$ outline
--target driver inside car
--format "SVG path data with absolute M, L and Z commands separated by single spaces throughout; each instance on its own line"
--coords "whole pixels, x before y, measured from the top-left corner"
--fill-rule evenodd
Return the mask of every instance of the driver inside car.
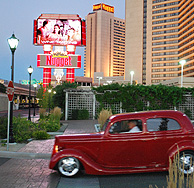
M 141 132 L 137 125 L 137 121 L 133 120 L 129 121 L 128 122 L 129 131 L 130 133 Z

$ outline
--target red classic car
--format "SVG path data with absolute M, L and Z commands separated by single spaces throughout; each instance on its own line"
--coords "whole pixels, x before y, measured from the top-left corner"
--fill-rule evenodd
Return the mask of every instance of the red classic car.
M 180 170 L 187 174 L 187 173 L 192 174 L 194 171 L 194 128 L 189 118 L 181 112 L 177 111 L 146 111 L 148 112 L 143 112 L 119 114 L 111 116 L 104 125 L 101 132 L 87 134 L 65 135 L 55 137 L 55 142 L 49 168 L 58 170 L 63 176 L 75 176 L 80 170 L 84 170 L 88 174 L 102 175 L 128 173 L 146 172 L 167 171 L 169 167 L 169 158 L 173 158 L 179 150 Z

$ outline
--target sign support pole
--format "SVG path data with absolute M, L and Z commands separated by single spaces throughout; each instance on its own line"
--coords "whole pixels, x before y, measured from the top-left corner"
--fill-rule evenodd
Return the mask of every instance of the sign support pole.
M 7 150 L 9 150 L 9 142 L 12 143 L 14 142 L 13 134 L 13 130 L 12 119 L 10 119 L 14 117 L 12 117 L 13 115 L 13 109 L 12 109 L 14 94 L 14 86 L 12 81 L 11 82 L 10 80 L 7 88 L 8 104 L 8 119 L 7 134 Z
M 10 103 L 12 102 L 8 101 L 8 119 L 7 132 L 7 151 L 9 151 L 9 135 L 10 121 Z

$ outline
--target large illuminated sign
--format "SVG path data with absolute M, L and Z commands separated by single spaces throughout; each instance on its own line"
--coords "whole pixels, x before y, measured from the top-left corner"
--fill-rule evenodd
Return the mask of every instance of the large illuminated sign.
M 34 39 L 33 43 L 36 45 L 43 45 L 48 44 L 56 46 L 57 45 L 64 46 L 69 45 L 73 45 L 78 46 L 85 45 L 85 21 L 82 21 L 80 17 L 77 15 L 70 15 L 50 14 L 43 14 L 36 20 L 34 20 Z
M 114 13 L 114 7 L 112 6 L 107 5 L 103 3 L 99 4 L 93 5 L 93 11 L 102 10 L 104 10 L 111 13 Z
M 93 11 L 101 10 L 102 4 L 95 4 L 97 5 L 93 5 Z
M 81 55 L 64 55 L 60 55 L 42 54 L 38 54 L 37 57 L 37 67 L 48 68 L 77 68 L 81 68 Z

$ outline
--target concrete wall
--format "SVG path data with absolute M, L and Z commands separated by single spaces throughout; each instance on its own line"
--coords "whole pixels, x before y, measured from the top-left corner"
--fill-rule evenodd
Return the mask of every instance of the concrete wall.
M 7 94 L 1 93 L 0 94 L 0 111 L 8 110 L 8 99 Z

